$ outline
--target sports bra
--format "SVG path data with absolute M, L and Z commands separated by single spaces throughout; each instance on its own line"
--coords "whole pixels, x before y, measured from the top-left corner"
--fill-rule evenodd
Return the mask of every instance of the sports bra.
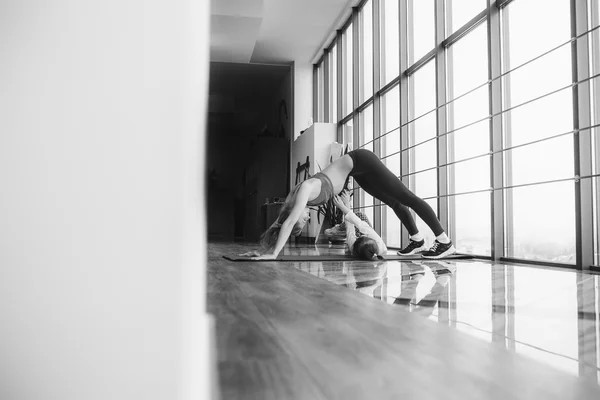
M 317 206 L 321 205 L 325 203 L 334 196 L 334 192 L 333 185 L 329 177 L 324 174 L 319 172 L 310 178 L 320 179 L 321 183 L 321 191 L 317 197 L 313 200 L 307 201 L 307 206 Z

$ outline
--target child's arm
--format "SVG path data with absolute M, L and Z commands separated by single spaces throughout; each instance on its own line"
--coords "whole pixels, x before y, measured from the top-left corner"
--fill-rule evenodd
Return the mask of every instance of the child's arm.
M 348 246 L 351 253 L 352 253 L 354 242 L 355 244 L 356 238 L 355 229 L 353 221 L 349 220 L 345 218 L 346 224 L 346 242 Z M 345 216 L 349 213 L 352 213 L 351 209 L 348 207 L 347 198 L 342 197 L 337 194 L 334 198 L 334 203 L 336 207 L 340 209 Z
M 365 221 L 363 221 L 358 217 L 350 210 L 349 212 L 345 214 L 345 219 L 347 227 L 350 225 L 354 228 L 354 224 L 358 228 L 361 233 L 370 238 L 376 241 L 379 251 L 380 255 L 385 255 L 387 252 L 387 247 L 381 238 L 374 229 L 369 226 Z M 352 230 L 352 235 L 354 235 L 354 230 Z M 349 233 L 346 234 L 349 235 Z

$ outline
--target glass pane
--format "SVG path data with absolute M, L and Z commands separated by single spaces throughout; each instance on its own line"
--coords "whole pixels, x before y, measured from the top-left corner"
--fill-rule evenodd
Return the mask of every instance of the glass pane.
M 354 144 L 353 119 L 345 123 L 342 130 L 344 137 L 344 144 L 350 144 L 349 148 L 350 147 L 349 151 L 353 149 L 358 148 L 358 146 Z
M 483 118 L 488 118 L 490 114 L 489 111 L 489 90 L 488 86 L 484 86 L 448 104 L 447 110 L 448 116 L 448 131 L 461 130 L 468 125 L 478 121 L 489 125 L 489 120 Z
M 389 206 L 383 206 L 382 211 L 383 228 L 382 229 L 382 238 L 388 247 L 400 247 L 401 224 L 399 219 L 393 211 Z
M 455 229 L 455 237 L 452 239 L 458 252 L 471 254 L 491 256 L 491 198 L 490 191 L 470 194 L 453 196 L 449 198 L 453 204 L 454 213 L 453 218 Z
M 360 32 L 360 80 L 359 103 L 363 103 L 367 99 L 372 96 L 373 92 L 373 28 L 372 24 L 373 18 L 373 14 L 372 1 L 368 0 L 359 13 L 361 31 Z
M 590 14 L 589 29 L 592 29 L 598 26 L 600 26 L 600 4 L 595 0 L 588 0 L 588 9 L 590 10 Z M 595 31 L 598 35 L 599 31 Z
M 485 85 L 465 95 L 465 94 L 487 81 L 488 75 L 487 36 L 486 25 L 482 24 L 450 47 L 448 53 L 449 72 L 448 101 L 463 96 L 449 104 L 447 108 L 448 120 L 448 130 L 453 133 L 448 134 L 448 161 L 451 162 L 489 153 L 489 123 L 487 119 L 473 125 L 468 125 L 489 116 L 489 87 Z M 490 185 L 490 164 L 489 157 L 481 157 L 449 166 L 448 171 L 449 194 L 488 189 Z M 468 219 L 468 211 L 464 209 L 459 210 L 453 207 L 465 207 L 464 195 L 459 198 L 449 198 L 450 211 L 455 213 L 456 223 L 469 224 L 469 222 L 460 220 L 459 214 Z M 489 202 L 489 193 L 483 193 L 483 198 L 487 199 L 487 204 L 479 204 L 479 210 L 489 214 L 481 215 L 485 221 L 477 221 L 474 225 L 490 225 Z M 490 247 L 490 241 L 485 239 L 486 248 Z M 476 198 L 482 198 L 481 194 L 471 194 Z M 458 246 L 471 246 L 467 243 Z M 484 237 L 489 237 L 487 230 Z
M 409 21 L 408 40 L 409 45 L 408 50 L 408 64 L 412 65 L 435 47 L 435 0 L 408 0 L 408 17 Z
M 545 0 L 518 0 L 510 3 L 503 9 L 502 16 L 506 22 L 502 25 L 507 31 L 509 40 L 507 44 L 509 51 L 507 62 L 510 69 L 522 64 L 563 43 L 569 41 L 571 37 L 570 26 L 570 0 L 553 0 L 550 7 Z M 532 26 L 532 16 L 539 16 L 543 11 L 543 18 L 536 18 Z M 568 56 L 565 62 L 570 63 L 570 56 Z M 563 47 L 570 49 L 570 45 L 568 44 Z M 548 76 L 553 75 L 549 70 Z M 455 3 L 470 3 L 472 2 L 459 2 Z
M 408 125 L 409 146 L 415 146 L 403 152 L 404 155 L 408 154 L 409 160 L 409 172 L 414 172 L 437 166 L 437 147 L 436 140 L 430 140 L 435 137 L 436 127 L 436 120 L 435 113 L 430 113 L 423 117 L 416 120 Z
M 350 24 L 348 28 L 344 31 L 342 38 L 344 63 L 343 68 L 343 80 L 344 84 L 343 89 L 344 95 L 343 112 L 343 116 L 348 115 L 353 109 L 353 61 L 352 38 L 352 24 Z
M 399 177 L 400 175 L 400 161 L 401 163 L 400 153 L 396 154 L 382 159 L 382 160 L 388 169 L 393 172 L 395 176 Z
M 448 101 L 456 98 L 488 81 L 487 29 L 487 24 L 482 24 L 448 48 L 448 58 L 449 72 Z
M 372 149 L 373 133 L 373 105 L 369 105 L 365 110 L 360 113 L 359 118 L 360 123 L 359 136 L 360 136 L 359 140 L 360 146 L 371 143 L 371 147 Z
M 457 161 L 472 157 L 478 156 L 489 152 L 489 124 L 488 119 L 458 130 L 448 135 L 449 157 L 449 161 Z
M 337 45 L 334 45 L 330 52 L 329 64 L 330 68 L 329 75 L 330 77 L 329 82 L 330 86 L 329 90 L 330 108 L 330 117 L 329 122 L 338 122 L 337 107 L 337 67 Z
M 486 9 L 486 0 L 446 0 L 446 13 L 447 17 L 446 24 L 447 37 L 459 29 L 482 11 Z M 537 10 L 537 14 L 539 14 L 539 10 Z
M 517 108 L 505 113 L 503 126 L 505 131 L 506 139 L 506 147 L 514 146 L 553 136 L 558 134 L 567 133 L 573 130 L 573 118 L 572 95 L 571 90 L 565 90 Z
M 414 73 L 409 79 L 409 119 L 411 120 L 428 112 L 436 108 L 436 93 L 435 70 L 435 62 L 429 62 Z
M 473 191 L 489 189 L 491 187 L 490 182 L 490 156 L 483 156 L 455 164 L 450 165 L 448 169 L 449 179 L 449 194 L 458 194 Z
M 505 90 L 504 103 L 505 108 L 513 107 L 547 94 L 554 91 L 563 88 L 567 88 L 561 91 L 571 95 L 571 90 L 567 86 L 571 85 L 572 81 L 571 60 L 571 52 L 570 47 L 566 46 L 559 49 L 518 69 L 507 74 L 503 79 L 503 85 L 510 89 Z M 572 108 L 561 110 L 565 114 L 572 114 Z
M 381 83 L 381 87 L 388 83 L 399 75 L 399 12 L 397 0 L 380 0 L 381 24 Z
M 399 128 L 400 124 L 399 92 L 399 87 L 396 85 L 395 87 L 387 92 L 381 97 L 382 121 L 382 133 L 384 134 Z
M 573 264 L 575 263 L 575 210 L 574 183 L 570 181 L 521 187 L 505 190 L 505 204 L 508 209 L 512 209 L 512 213 L 506 212 L 506 226 L 508 226 L 506 242 L 508 257 Z
M 389 133 L 381 138 L 382 143 L 381 144 L 381 151 L 382 157 L 389 156 L 387 155 L 398 153 L 400 150 L 400 131 L 401 130 L 397 129 Z
M 409 133 L 409 145 L 414 145 L 425 141 L 434 138 L 436 135 L 436 114 L 432 112 L 419 118 L 408 124 L 407 128 Z
M 360 206 L 363 207 L 368 207 L 373 206 L 373 197 L 364 191 L 365 190 L 360 189 L 359 193 L 360 195 Z M 373 221 L 371 218 L 371 222 Z
M 435 89 L 435 66 L 433 62 L 430 62 L 417 71 L 409 78 L 409 120 L 415 120 L 408 125 L 409 139 L 409 146 L 424 142 L 436 136 L 436 113 L 430 111 L 436 108 Z M 436 142 L 432 140 L 414 148 L 411 148 L 408 153 L 410 164 L 410 172 L 419 171 L 426 168 L 437 166 L 437 157 Z M 434 187 L 438 179 L 433 170 L 435 176 Z M 437 195 L 437 188 L 431 195 Z
M 517 185 L 568 178 L 574 177 L 574 149 L 572 136 L 568 135 L 540 142 L 506 151 L 505 154 L 506 165 L 510 167 L 511 171 L 507 171 L 507 185 Z M 561 198 L 564 194 L 558 193 L 554 196 Z
M 411 190 L 418 196 L 422 198 L 431 198 L 437 196 L 437 170 L 433 169 L 435 170 L 431 170 L 410 175 L 410 186 Z M 437 204 L 434 208 L 434 210 L 437 210 Z
M 416 146 L 409 151 L 410 163 L 410 172 L 416 172 L 424 170 L 429 168 L 433 168 L 437 166 L 437 149 L 435 140 L 432 140 Z

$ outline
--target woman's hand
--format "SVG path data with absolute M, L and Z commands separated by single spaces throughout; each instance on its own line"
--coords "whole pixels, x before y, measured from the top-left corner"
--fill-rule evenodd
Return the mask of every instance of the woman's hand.
M 343 203 L 342 197 L 338 196 L 340 195 L 335 195 L 333 199 L 335 206 L 341 210 L 344 214 L 346 214 L 351 211 L 350 210 L 347 205 Z
M 251 257 L 252 260 L 274 260 L 278 257 L 274 254 L 265 254 L 263 255 L 262 255 Z
M 243 257 L 257 257 L 262 255 L 257 251 L 248 251 L 248 252 L 240 254 L 238 254 L 238 256 Z

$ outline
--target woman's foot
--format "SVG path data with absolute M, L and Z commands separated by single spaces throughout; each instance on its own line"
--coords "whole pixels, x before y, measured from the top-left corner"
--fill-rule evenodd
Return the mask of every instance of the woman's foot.
M 451 241 L 446 244 L 442 243 L 435 239 L 433 246 L 429 250 L 422 253 L 423 258 L 433 259 L 437 259 L 449 256 L 456 253 L 456 250 Z
M 419 253 L 426 250 L 425 241 L 423 240 L 419 241 L 415 241 L 411 239 L 409 243 L 405 248 L 398 251 L 397 252 L 398 255 L 403 256 L 411 255 Z

